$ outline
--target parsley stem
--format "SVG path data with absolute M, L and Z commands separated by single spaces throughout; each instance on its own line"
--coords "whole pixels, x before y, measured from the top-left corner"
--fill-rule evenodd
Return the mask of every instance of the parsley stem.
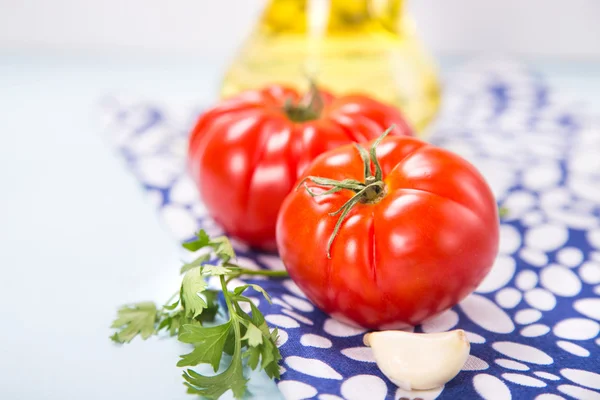
M 236 313 L 230 298 L 229 292 L 227 287 L 227 283 L 224 276 L 220 274 L 220 281 L 223 295 L 225 299 L 226 305 L 231 319 L 233 319 Z
M 240 356 L 241 350 L 241 333 L 239 323 L 239 317 L 230 297 L 230 293 L 228 290 L 225 278 L 223 275 L 220 275 L 220 280 L 222 292 L 226 303 L 229 314 L 229 316 L 233 326 L 235 341 L 233 357 L 232 363 L 234 362 L 235 358 Z
M 273 277 L 278 277 L 282 278 L 289 277 L 289 275 L 287 271 L 283 271 L 263 270 L 255 270 L 240 268 L 239 273 L 240 271 L 240 275 L 257 275 Z
M 235 275 L 230 275 L 230 279 L 236 278 L 242 275 L 251 275 L 249 276 L 255 275 L 266 276 L 276 278 L 285 278 L 289 277 L 288 271 L 282 270 L 277 271 L 269 270 L 255 270 L 251 269 L 243 268 L 236 264 L 230 262 L 226 262 L 223 266 L 235 268 Z
M 167 300 L 165 304 L 167 305 L 171 305 L 170 304 L 176 296 L 180 294 L 180 293 L 179 289 L 178 291 L 174 292 L 172 296 Z

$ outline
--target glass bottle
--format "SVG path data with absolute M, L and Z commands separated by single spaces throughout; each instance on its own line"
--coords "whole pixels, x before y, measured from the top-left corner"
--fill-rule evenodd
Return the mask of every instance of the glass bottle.
M 223 81 L 221 95 L 226 97 L 251 88 L 257 88 L 272 83 L 286 84 L 301 90 L 308 90 L 309 78 L 314 79 L 320 86 L 338 94 L 362 92 L 399 107 L 417 129 L 422 130 L 435 115 L 440 102 L 440 90 L 435 66 L 423 49 L 415 34 L 412 23 L 405 13 L 404 0 L 270 0 L 267 5 L 257 26 L 234 60 Z

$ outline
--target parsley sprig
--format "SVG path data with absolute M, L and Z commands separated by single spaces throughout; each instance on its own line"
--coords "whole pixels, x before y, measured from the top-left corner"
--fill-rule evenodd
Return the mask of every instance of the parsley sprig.
M 211 238 L 203 231 L 199 231 L 193 240 L 182 245 L 190 251 L 208 250 L 189 263 L 183 265 L 180 272 L 184 274 L 180 290 L 160 309 L 154 302 L 143 302 L 121 307 L 111 327 L 116 330 L 110 339 L 118 343 L 128 343 L 137 336 L 146 339 L 163 331 L 172 336 L 177 335 L 179 341 L 193 345 L 191 353 L 181 355 L 177 367 L 192 367 L 202 364 L 210 364 L 216 373 L 224 353 L 231 356 L 231 362 L 223 372 L 212 376 L 204 376 L 189 368 L 182 374 L 189 393 L 201 395 L 210 399 L 218 399 L 222 394 L 231 389 L 235 398 L 241 398 L 246 390 L 247 380 L 243 374 L 244 363 L 253 369 L 261 368 L 272 378 L 279 378 L 279 361 L 281 357 L 276 344 L 278 337 L 277 329 L 270 330 L 262 313 L 244 293 L 249 289 L 259 292 L 270 302 L 270 297 L 263 288 L 254 284 L 245 284 L 230 290 L 226 284 L 234 278 L 244 275 L 263 275 L 275 277 L 287 277 L 286 271 L 247 270 L 234 264 L 235 253 L 229 240 L 224 236 Z M 219 310 L 218 291 L 209 288 L 206 277 L 214 277 L 218 279 L 229 319 L 221 325 L 204 326 L 205 322 L 213 321 Z M 241 305 L 245 303 L 250 308 L 248 314 Z M 216 257 L 218 263 L 206 264 Z

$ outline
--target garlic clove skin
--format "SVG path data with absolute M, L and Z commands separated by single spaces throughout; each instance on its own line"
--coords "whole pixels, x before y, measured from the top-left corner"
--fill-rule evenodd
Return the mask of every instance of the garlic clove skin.
M 372 348 L 377 365 L 386 377 L 399 387 L 406 390 L 426 390 L 440 387 L 455 377 L 463 367 L 468 357 L 470 350 L 470 344 L 463 330 L 459 329 L 447 332 L 423 334 L 400 331 L 384 331 L 368 333 L 363 338 L 364 343 Z

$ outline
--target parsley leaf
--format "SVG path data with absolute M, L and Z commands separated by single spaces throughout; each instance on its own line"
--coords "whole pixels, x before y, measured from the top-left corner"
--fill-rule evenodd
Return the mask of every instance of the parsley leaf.
M 229 268 L 218 265 L 214 266 L 215 265 L 207 265 L 202 268 L 202 274 L 207 275 L 214 276 L 227 275 L 231 273 L 233 271 Z
M 177 336 L 179 341 L 193 345 L 192 351 L 181 356 L 177 365 L 181 367 L 191 367 L 201 364 L 210 364 L 216 373 L 221 362 L 223 354 L 231 355 L 231 362 L 223 372 L 213 376 L 204 376 L 190 369 L 184 372 L 183 377 L 189 393 L 199 394 L 210 399 L 216 399 L 230 389 L 237 400 L 245 394 L 247 381 L 243 374 L 244 358 L 252 369 L 263 368 L 271 378 L 278 378 L 281 356 L 276 344 L 278 334 L 276 328 L 271 332 L 262 314 L 249 298 L 242 295 L 249 287 L 260 293 L 270 302 L 270 298 L 263 288 L 254 284 L 244 284 L 229 292 L 226 283 L 242 275 L 257 275 L 277 277 L 288 276 L 284 271 L 253 270 L 245 269 L 231 262 L 236 256 L 229 239 L 223 235 L 212 239 L 203 231 L 199 231 L 194 239 L 182 245 L 191 252 L 203 249 L 210 251 L 182 266 L 180 273 L 184 274 L 180 290 L 162 308 L 158 309 L 154 303 L 148 302 L 125 306 L 118 310 L 118 316 L 111 326 L 117 330 L 110 338 L 116 342 L 126 343 L 139 335 L 144 339 L 164 331 L 173 336 Z M 218 292 L 209 288 L 204 276 L 217 276 L 229 319 L 224 324 L 210 327 L 201 326 L 203 322 L 213 320 L 219 311 Z M 243 301 L 251 307 L 250 314 L 246 313 L 240 305 Z M 220 262 L 216 265 L 205 265 L 215 256 Z
M 185 384 L 188 388 L 188 393 L 201 395 L 209 399 L 218 399 L 227 391 L 231 389 L 235 398 L 238 399 L 242 398 L 245 393 L 247 380 L 243 375 L 243 370 L 242 359 L 239 354 L 234 353 L 232 357 L 232 361 L 228 368 L 223 373 L 212 376 L 204 376 L 199 374 L 194 371 L 189 369 L 184 372 L 183 377 L 186 382 Z
M 183 274 L 188 271 L 194 268 L 199 267 L 210 259 L 210 254 L 204 254 L 189 263 L 184 264 L 180 269 L 180 273 Z
M 180 295 L 182 304 L 187 316 L 195 318 L 202 313 L 203 310 L 207 308 L 207 303 L 200 295 L 208 286 L 202 275 L 202 271 L 198 268 L 190 270 L 184 275 L 182 283 Z
M 240 296 L 247 288 L 251 288 L 258 292 L 262 294 L 265 299 L 270 303 L 271 303 L 271 301 L 270 297 L 266 291 L 260 286 L 255 284 L 244 284 L 246 285 L 239 286 L 234 289 L 234 294 Z
M 207 233 L 203 230 L 200 230 L 196 235 L 196 239 L 193 240 L 182 244 L 183 247 L 188 250 L 192 251 L 196 251 L 210 244 L 210 238 Z
M 220 363 L 226 340 L 232 327 L 231 320 L 224 324 L 212 327 L 203 327 L 191 325 L 184 325 L 179 335 L 179 342 L 194 344 L 195 348 L 191 353 L 180 356 L 181 360 L 176 365 L 180 367 L 187 366 L 194 366 L 203 363 L 211 364 L 215 372 L 216 372 Z
M 213 246 L 215 252 L 218 257 L 225 263 L 236 257 L 234 250 L 228 238 L 224 236 L 220 236 L 215 238 L 210 241 L 210 245 Z
M 114 342 L 121 343 L 128 343 L 139 334 L 145 340 L 155 332 L 155 325 L 157 318 L 157 310 L 156 305 L 152 302 L 144 302 L 135 304 L 123 306 L 118 311 L 118 316 L 111 326 L 111 328 L 120 329 L 110 337 Z
M 249 322 L 246 333 L 242 339 L 243 340 L 247 340 L 250 347 L 255 347 L 263 343 L 263 334 L 260 329 L 253 324 Z

